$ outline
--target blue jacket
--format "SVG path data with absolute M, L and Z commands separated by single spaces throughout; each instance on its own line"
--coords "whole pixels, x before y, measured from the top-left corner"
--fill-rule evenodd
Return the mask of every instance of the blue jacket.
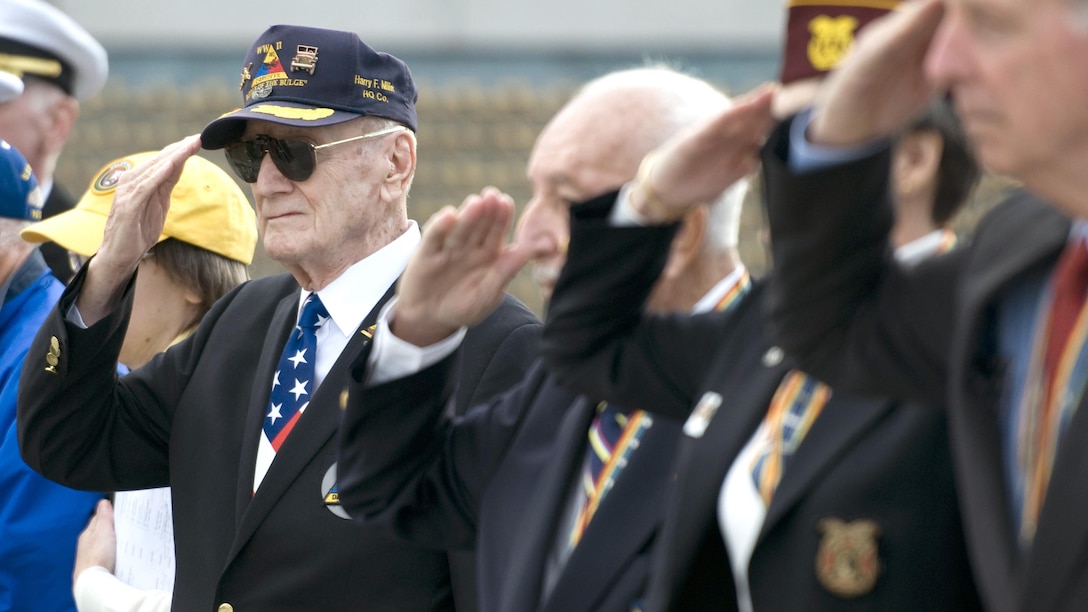
M 3 303 L 0 309 L 0 611 L 75 611 L 72 593 L 72 574 L 77 539 L 102 494 L 77 491 L 55 484 L 35 472 L 22 461 L 17 444 L 15 419 L 17 389 L 23 362 L 31 342 L 44 319 L 59 298 L 64 287 L 48 270 L 39 252 L 35 250 L 6 287 L 0 286 Z M 31 367 L 44 367 L 43 363 Z

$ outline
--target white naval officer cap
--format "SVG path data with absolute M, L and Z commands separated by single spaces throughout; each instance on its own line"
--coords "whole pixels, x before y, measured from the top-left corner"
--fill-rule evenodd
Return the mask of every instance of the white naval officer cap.
M 105 84 L 108 74 L 108 60 L 106 51 L 87 31 L 62 11 L 41 0 L 0 0 L 0 70 L 25 78 L 29 76 L 52 82 L 73 97 L 83 101 L 99 92 Z
M 0 71 L 0 103 L 6 102 L 18 97 L 23 92 L 23 84 L 20 78 L 8 72 Z

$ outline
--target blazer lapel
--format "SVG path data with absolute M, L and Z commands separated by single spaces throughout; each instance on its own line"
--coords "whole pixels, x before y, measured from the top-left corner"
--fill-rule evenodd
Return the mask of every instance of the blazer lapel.
M 722 371 L 726 372 L 726 378 L 716 381 L 710 392 L 721 393 L 724 400 L 701 437 L 694 438 L 682 433 L 677 458 L 677 479 L 668 502 L 664 535 L 657 552 L 658 559 L 655 563 L 655 575 L 667 572 L 659 588 L 672 591 L 680 586 L 676 583 L 679 577 L 690 573 L 688 564 L 696 555 L 705 537 L 721 537 L 717 519 L 718 498 L 728 470 L 765 417 L 772 396 L 788 369 L 784 364 L 765 365 L 763 361 L 767 345 L 754 338 L 749 351 L 739 357 L 731 354 L 729 364 L 717 364 L 710 370 L 718 379 Z M 723 579 L 731 579 L 729 567 L 722 567 Z
M 1060 599 L 1061 595 L 1068 592 L 1072 581 L 1085 579 L 1084 561 L 1088 548 L 1088 487 L 1084 483 L 1088 472 L 1088 399 L 1083 397 L 1059 447 L 1032 549 L 1028 556 L 1026 583 L 1019 609 L 1059 610 L 1071 603 Z
M 560 432 L 557 439 L 563 441 L 562 447 L 557 447 L 555 453 L 556 461 L 535 491 L 531 507 L 536 509 L 524 518 L 525 540 L 518 546 L 518 554 L 511 556 L 507 576 L 511 584 L 503 590 L 504 596 L 499 609 L 508 610 L 533 610 L 538 608 L 541 597 L 546 564 L 556 540 L 557 521 L 564 513 L 570 487 L 572 473 L 581 466 L 584 452 L 584 440 L 594 413 L 595 404 L 586 398 L 580 396 L 569 408 L 559 424 Z
M 891 408 L 888 402 L 866 400 L 844 395 L 837 395 L 833 393 L 832 397 L 793 456 L 774 494 L 761 531 L 761 539 L 800 500 L 809 489 L 817 483 L 822 473 L 850 446 L 851 442 L 864 433 L 877 419 Z
M 632 456 L 627 469 L 638 475 L 638 479 L 627 479 L 621 474 L 589 525 L 579 545 L 573 552 L 544 609 L 566 612 L 592 611 L 601 594 L 632 558 L 638 555 L 653 538 L 661 522 L 662 510 L 659 504 L 669 493 L 662 485 L 669 482 L 668 475 L 673 469 L 680 424 L 662 418 L 656 418 Z
M 371 340 L 370 327 L 374 324 L 381 309 L 395 292 L 395 282 L 374 307 L 355 332 L 318 389 L 291 434 L 280 448 L 261 484 L 242 514 L 232 551 L 231 558 L 237 553 L 304 468 L 337 431 L 340 421 L 339 397 L 355 361 Z M 242 455 L 248 465 L 249 480 L 238 484 L 251 490 L 255 467 L 256 445 L 259 441 L 264 406 L 271 391 L 256 392 L 260 384 L 268 385 L 287 334 L 296 321 L 298 295 L 293 293 L 286 300 L 294 309 L 288 309 L 287 323 L 277 336 L 278 344 L 267 338 L 261 361 L 263 379 L 255 380 L 255 398 L 251 405 L 251 413 L 256 406 L 259 419 L 253 424 L 254 432 L 247 432 L 247 442 L 252 438 L 251 453 Z M 280 327 L 282 304 L 277 310 L 275 327 Z M 256 397 L 264 398 L 258 406 Z M 314 496 L 316 500 L 320 492 L 315 489 Z M 269 359 L 270 364 L 267 370 L 263 369 Z
M 242 460 L 238 470 L 239 479 L 237 485 L 236 510 L 236 527 L 240 527 L 242 519 L 254 496 L 253 485 L 257 452 L 271 389 L 270 383 L 288 335 L 295 325 L 299 301 L 297 289 L 280 300 L 271 321 L 255 372 L 245 424 L 240 456 Z
M 1030 269 L 1055 259 L 1067 240 L 1070 226 L 1068 219 L 1024 193 L 990 213 L 1001 216 L 1001 232 L 980 235 L 963 276 L 965 285 L 960 294 L 963 303 L 957 310 L 957 338 L 953 339 L 952 375 L 957 385 L 949 418 L 957 483 L 966 532 L 980 592 L 987 604 L 998 609 L 1013 609 L 1021 576 L 1017 577 L 1018 549 L 1007 508 L 1008 492 L 1005 481 L 999 424 L 1000 372 L 990 363 L 994 356 L 980 354 L 980 348 L 993 343 L 986 335 L 996 333 L 990 312 L 1000 293 Z M 1014 230 L 1015 247 L 1008 246 Z

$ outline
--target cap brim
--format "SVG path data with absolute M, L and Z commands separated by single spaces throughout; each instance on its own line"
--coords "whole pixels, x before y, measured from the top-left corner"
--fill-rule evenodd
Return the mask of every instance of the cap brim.
M 257 120 L 297 127 L 317 127 L 336 124 L 362 116 L 354 113 L 319 107 L 309 104 L 279 101 L 272 101 L 266 103 L 256 102 L 245 108 L 226 113 L 208 124 L 201 133 L 201 141 L 203 148 L 211 150 L 220 149 L 241 138 L 245 130 L 246 121 Z
M 44 220 L 35 223 L 23 229 L 20 234 L 23 239 L 33 243 L 54 242 L 66 249 L 87 257 L 92 256 L 100 247 L 104 233 L 107 217 L 97 213 L 78 208 L 74 208 Z

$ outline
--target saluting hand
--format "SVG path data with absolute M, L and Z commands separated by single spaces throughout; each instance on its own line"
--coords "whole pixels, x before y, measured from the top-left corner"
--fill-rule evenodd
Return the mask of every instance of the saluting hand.
M 107 221 L 101 246 L 89 265 L 86 278 L 77 301 L 77 306 L 85 323 L 91 325 L 101 319 L 114 307 L 122 289 L 129 280 L 147 251 L 157 243 L 164 226 L 172 191 L 179 179 L 186 160 L 201 148 L 198 134 L 169 145 L 152 158 L 121 174 Z
M 944 12 L 941 0 L 903 3 L 900 9 L 874 23 L 860 36 L 855 48 L 826 80 L 817 99 L 807 134 L 809 141 L 820 145 L 845 146 L 859 144 L 894 134 L 926 107 L 935 92 L 924 72 L 925 57 Z
M 757 168 L 759 163 L 759 150 L 774 124 L 771 109 L 775 86 L 766 85 L 735 101 L 734 105 L 694 129 L 680 134 L 649 154 L 644 161 L 631 194 L 631 205 L 642 215 L 653 222 L 662 223 L 680 220 L 691 208 L 715 200 L 722 192 Z
M 514 214 L 514 204 L 512 198 L 493 187 L 488 187 L 479 194 L 468 197 L 458 209 L 448 206 L 434 214 L 425 225 L 420 246 L 411 258 L 398 286 L 398 300 L 394 308 L 392 330 L 397 337 L 418 346 L 427 346 L 448 337 L 461 327 L 478 323 L 500 304 L 507 286 L 520 269 L 533 255 L 529 247 L 507 243 L 506 239 Z

